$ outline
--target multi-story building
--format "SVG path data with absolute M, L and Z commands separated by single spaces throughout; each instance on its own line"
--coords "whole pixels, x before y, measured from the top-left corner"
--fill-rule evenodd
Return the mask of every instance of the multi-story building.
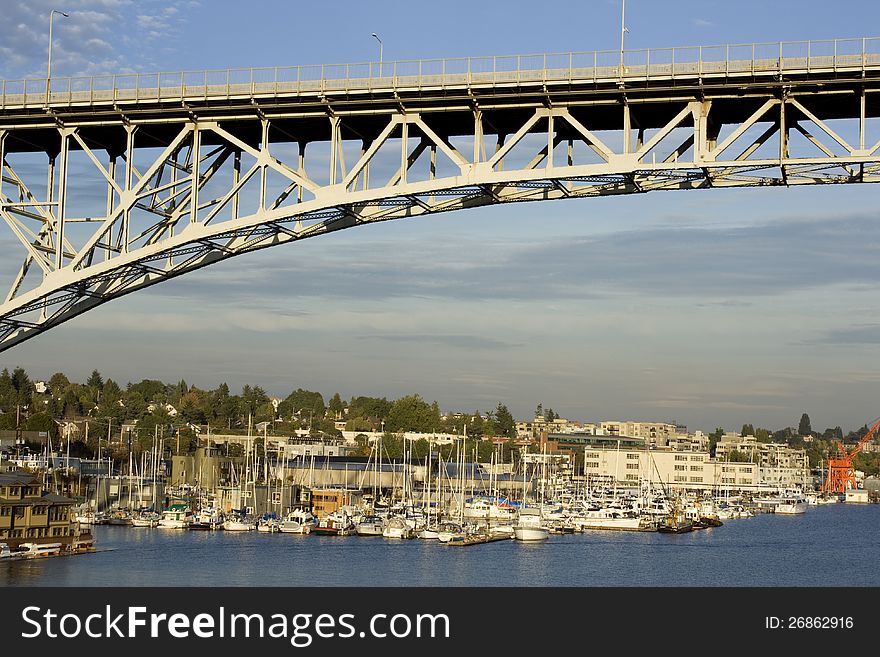
M 805 450 L 793 448 L 781 443 L 759 443 L 754 436 L 741 436 L 734 434 L 725 434 L 716 445 L 716 458 L 720 460 L 730 460 L 736 453 L 736 460 L 747 460 L 759 466 L 761 481 L 768 485 L 784 488 L 811 488 L 813 481 L 810 471 L 809 458 Z
M 76 550 L 84 539 L 80 535 L 79 525 L 72 510 L 76 500 L 44 491 L 37 475 L 20 470 L 16 471 L 0 472 L 0 541 L 8 544 L 13 551 L 23 543 L 61 543 L 64 551 Z
M 647 444 L 652 447 L 665 446 L 668 442 L 670 436 L 679 434 L 679 426 L 674 424 L 659 422 L 613 421 L 604 421 L 600 423 L 600 428 L 605 435 L 636 437 L 645 439 Z
M 616 484 L 635 487 L 648 482 L 655 486 L 664 486 L 670 489 L 705 491 L 732 490 L 758 490 L 760 481 L 758 465 L 750 463 L 728 463 L 712 459 L 708 451 L 699 452 L 664 449 L 647 449 L 640 447 L 617 448 L 595 445 L 584 448 L 584 475 L 589 485 Z

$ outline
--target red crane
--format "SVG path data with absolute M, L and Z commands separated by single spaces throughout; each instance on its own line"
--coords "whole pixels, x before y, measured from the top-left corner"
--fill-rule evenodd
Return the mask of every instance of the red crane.
M 837 458 L 828 458 L 828 474 L 822 486 L 822 491 L 830 493 L 843 493 L 849 488 L 856 488 L 857 484 L 853 464 L 853 459 L 874 436 L 880 426 L 880 419 L 878 419 L 852 449 L 848 453 L 840 442 L 834 441 L 841 455 Z

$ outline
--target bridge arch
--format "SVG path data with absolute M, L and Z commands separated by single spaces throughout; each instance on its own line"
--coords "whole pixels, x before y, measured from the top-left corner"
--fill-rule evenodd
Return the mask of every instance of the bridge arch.
M 96 93 L 94 80 L 82 92 L 73 80 L 54 80 L 49 94 L 35 98 L 4 81 L 0 117 L 0 212 L 24 256 L 0 308 L 0 352 L 115 298 L 241 254 L 371 223 L 496 204 L 685 189 L 874 182 L 880 179 L 880 144 L 868 139 L 868 120 L 880 115 L 880 56 L 862 39 L 860 53 L 835 46 L 833 53 L 786 57 L 783 43 L 776 58 L 733 59 L 728 48 L 724 59 L 664 60 L 628 56 L 626 69 L 601 65 L 597 53 L 545 56 L 540 67 L 493 59 L 490 71 L 469 62 L 465 73 L 419 62 L 417 72 L 393 62 L 393 75 L 335 78 L 285 80 L 277 71 L 273 82 L 213 81 L 164 84 L 161 77 Z M 27 175 L 35 153 L 44 168 Z

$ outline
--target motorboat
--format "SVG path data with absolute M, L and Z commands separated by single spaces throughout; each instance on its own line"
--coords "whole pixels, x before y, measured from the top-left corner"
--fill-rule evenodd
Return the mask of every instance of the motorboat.
M 416 533 L 412 524 L 403 516 L 394 515 L 388 518 L 383 529 L 382 536 L 386 538 L 410 539 L 415 538 Z
M 62 543 L 37 543 L 29 542 L 20 544 L 17 549 L 17 554 L 22 557 L 27 558 L 38 558 L 50 556 L 56 556 L 62 553 Z
M 187 529 L 194 519 L 194 515 L 191 508 L 186 504 L 172 504 L 169 508 L 163 511 L 158 522 L 158 527 L 177 529 Z
M 224 531 L 236 531 L 240 532 L 245 531 L 251 531 L 256 529 L 256 522 L 253 518 L 243 514 L 234 512 L 233 514 L 225 518 L 221 526 Z
M 222 528 L 225 521 L 225 517 L 223 513 L 219 508 L 212 506 L 206 506 L 200 510 L 189 527 L 190 530 L 218 530 Z
M 131 525 L 134 527 L 144 527 L 153 528 L 158 526 L 159 521 L 161 518 L 160 514 L 154 511 L 142 511 L 132 516 L 131 521 Z
M 360 521 L 356 525 L 356 533 L 360 536 L 382 536 L 385 525 L 385 520 L 382 516 L 370 514 L 361 517 Z
M 301 508 L 297 508 L 289 512 L 278 524 L 278 531 L 282 533 L 301 534 L 308 534 L 317 523 L 315 516 L 309 511 Z
M 7 543 L 0 543 L 0 559 L 10 559 L 18 556 L 11 551 Z
M 513 530 L 514 538 L 521 541 L 540 541 L 548 538 L 549 534 L 549 528 L 544 525 L 541 510 L 540 508 L 532 507 L 523 507 L 519 509 L 518 518 Z
M 583 510 L 568 520 L 579 531 L 591 529 L 620 530 L 638 531 L 646 528 L 651 524 L 650 516 L 640 514 L 631 509 L 607 507 L 593 507 Z
M 320 535 L 326 535 L 343 536 L 352 534 L 356 532 L 354 523 L 348 513 L 342 510 L 338 510 L 330 513 L 326 516 L 319 519 L 316 525 L 311 528 L 309 533 Z
M 792 494 L 781 497 L 779 501 L 774 508 L 774 513 L 778 514 L 791 515 L 802 514 L 806 512 L 809 505 L 805 497 L 798 495 Z

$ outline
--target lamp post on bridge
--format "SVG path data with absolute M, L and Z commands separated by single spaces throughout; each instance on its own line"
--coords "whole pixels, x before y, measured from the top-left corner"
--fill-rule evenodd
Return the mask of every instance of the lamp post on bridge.
M 624 50 L 625 34 L 629 31 L 625 26 L 625 0 L 621 0 L 621 18 L 620 47 L 620 77 L 624 75 L 625 71 Z
M 383 43 L 380 37 L 376 33 L 372 33 L 371 36 L 377 40 L 379 44 L 379 77 L 383 76 L 382 75 L 383 57 Z
M 46 104 L 48 105 L 50 101 L 50 89 L 51 71 L 52 49 L 52 34 L 53 18 L 56 13 L 68 18 L 70 15 L 62 11 L 53 9 L 50 13 L 49 20 L 49 33 L 48 56 L 47 73 L 46 96 Z

